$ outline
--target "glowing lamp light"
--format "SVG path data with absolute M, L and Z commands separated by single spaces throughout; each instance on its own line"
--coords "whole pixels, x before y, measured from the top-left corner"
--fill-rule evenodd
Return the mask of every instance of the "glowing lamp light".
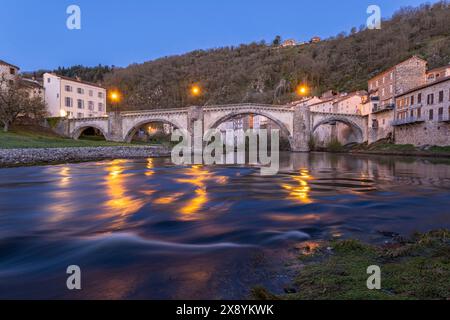
M 114 103 L 116 103 L 120 102 L 121 98 L 121 94 L 117 91 L 111 91 L 109 95 L 110 100 Z
M 308 90 L 309 91 L 307 86 L 303 85 L 297 87 L 297 94 L 301 96 L 305 96 L 308 94 Z
M 65 117 L 67 116 L 67 112 L 64 110 L 60 110 L 60 116 L 64 118 Z
M 193 85 L 195 86 L 192 86 L 191 90 L 191 94 L 194 96 L 199 96 L 201 93 L 201 88 L 197 85 Z

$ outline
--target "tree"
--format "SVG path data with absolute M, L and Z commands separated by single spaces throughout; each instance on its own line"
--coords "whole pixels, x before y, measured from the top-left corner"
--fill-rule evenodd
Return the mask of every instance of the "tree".
M 273 46 L 277 46 L 281 45 L 282 40 L 281 36 L 277 35 L 273 41 L 273 43 L 272 41 Z
M 4 132 L 8 132 L 11 125 L 20 117 L 28 117 L 37 120 L 45 116 L 46 112 L 46 105 L 42 98 L 38 97 L 31 97 L 28 91 L 25 87 L 21 86 L 19 81 L 15 81 L 11 83 L 3 77 L 0 80 L 0 122 L 2 123 Z

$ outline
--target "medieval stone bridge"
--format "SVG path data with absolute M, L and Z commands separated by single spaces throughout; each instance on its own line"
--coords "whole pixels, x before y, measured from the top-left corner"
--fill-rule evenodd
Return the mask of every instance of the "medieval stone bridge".
M 102 132 L 107 140 L 119 142 L 130 142 L 139 128 L 146 124 L 157 122 L 170 124 L 177 128 L 185 130 L 192 134 L 194 122 L 199 120 L 203 122 L 204 131 L 218 127 L 219 125 L 236 117 L 250 114 L 263 116 L 273 121 L 281 128 L 281 132 L 289 138 L 292 151 L 301 152 L 309 151 L 308 143 L 311 136 L 321 125 L 327 124 L 344 123 L 351 127 L 360 142 L 368 141 L 367 117 L 356 115 L 311 112 L 308 107 L 296 106 L 284 106 L 257 104 L 236 104 L 234 105 L 224 105 L 171 109 L 110 113 L 106 116 L 97 118 L 67 119 L 62 122 L 59 131 L 70 138 L 78 139 L 84 130 L 88 128 L 95 128 Z

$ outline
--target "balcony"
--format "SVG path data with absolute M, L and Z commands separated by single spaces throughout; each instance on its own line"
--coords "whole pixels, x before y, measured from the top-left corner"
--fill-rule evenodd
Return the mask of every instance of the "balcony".
M 372 108 L 372 113 L 375 114 L 383 112 L 390 111 L 394 110 L 395 106 L 392 104 L 388 104 L 390 105 L 379 106 Z
M 403 119 L 398 119 L 391 122 L 392 126 L 399 126 L 416 124 L 425 122 L 425 119 L 422 117 L 410 117 Z

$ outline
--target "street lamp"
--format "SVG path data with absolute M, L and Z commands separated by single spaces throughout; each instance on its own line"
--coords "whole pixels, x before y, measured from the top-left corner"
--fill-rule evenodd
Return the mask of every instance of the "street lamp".
M 202 91 L 199 85 L 193 85 L 190 90 L 191 94 L 193 97 L 197 97 L 201 95 L 202 93 Z
M 296 90 L 297 94 L 300 96 L 304 97 L 308 95 L 309 91 L 309 89 L 307 85 L 299 85 Z
M 113 107 L 113 111 L 117 112 L 118 110 L 118 105 L 120 102 L 122 98 L 122 97 L 121 93 L 117 90 L 111 90 L 109 94 L 109 99 Z

